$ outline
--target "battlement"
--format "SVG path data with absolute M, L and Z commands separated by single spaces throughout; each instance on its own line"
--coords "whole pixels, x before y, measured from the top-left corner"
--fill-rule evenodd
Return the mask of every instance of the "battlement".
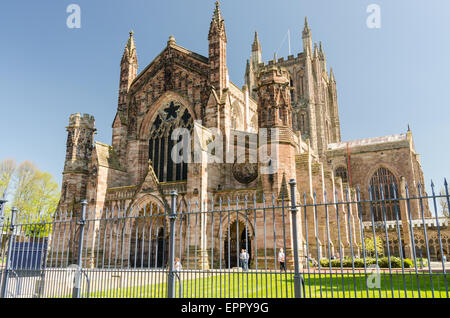
M 259 73 L 258 79 L 259 85 L 266 85 L 276 83 L 282 84 L 286 84 L 289 83 L 290 76 L 287 70 L 282 66 L 277 65 L 273 64 L 273 60 L 271 65 L 270 63 L 269 65 L 262 68 Z
M 290 65 L 303 63 L 304 58 L 304 54 L 302 53 L 298 53 L 297 56 L 291 55 L 288 56 L 286 60 L 284 57 L 282 57 L 277 59 L 276 63 L 274 63 L 274 60 L 270 60 L 266 63 L 263 62 L 258 64 L 258 69 L 262 69 L 267 67 L 268 66 L 276 65 L 277 66 L 286 66 Z
M 79 113 L 77 113 L 75 114 L 70 115 L 69 122 L 69 127 L 82 127 L 86 128 L 95 129 L 95 117 L 88 114 L 84 114 L 82 115 Z

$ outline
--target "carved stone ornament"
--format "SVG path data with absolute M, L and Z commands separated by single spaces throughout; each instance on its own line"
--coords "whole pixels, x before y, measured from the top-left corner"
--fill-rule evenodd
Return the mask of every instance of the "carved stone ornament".
M 246 159 L 245 162 L 240 162 L 243 160 L 236 160 L 232 168 L 233 177 L 240 183 L 244 184 L 248 184 L 250 183 L 256 179 L 258 175 L 258 164 L 256 163 L 250 163 L 248 159 Z

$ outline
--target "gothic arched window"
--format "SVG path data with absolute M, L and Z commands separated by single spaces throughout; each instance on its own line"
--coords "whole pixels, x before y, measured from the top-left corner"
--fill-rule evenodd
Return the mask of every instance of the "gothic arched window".
M 241 119 L 241 114 L 239 110 L 239 105 L 238 103 L 234 103 L 231 108 L 231 129 L 238 130 L 238 129 L 242 129 L 241 124 L 242 120 Z
M 193 120 L 187 108 L 177 102 L 174 101 L 169 103 L 160 109 L 151 127 L 149 146 L 149 158 L 152 162 L 153 168 L 157 177 L 160 182 L 165 182 L 187 180 L 187 162 L 175 163 L 171 156 L 173 147 L 177 145 L 184 136 L 179 136 L 177 140 L 172 140 L 172 135 L 175 129 L 180 128 L 185 128 L 191 132 L 193 127 Z
M 291 89 L 290 93 L 291 103 L 293 104 L 295 102 L 295 98 L 294 83 L 292 79 L 290 79 L 290 85 Z
M 301 135 L 307 134 L 307 122 L 306 113 L 304 112 L 300 112 L 302 113 L 297 113 L 297 129 L 303 134 Z
M 380 168 L 372 175 L 370 182 L 370 188 L 371 190 L 373 203 L 372 204 L 375 221 L 387 221 L 396 220 L 396 213 L 398 213 L 398 219 L 401 220 L 401 216 L 399 208 L 398 193 L 398 183 L 391 171 L 385 168 Z

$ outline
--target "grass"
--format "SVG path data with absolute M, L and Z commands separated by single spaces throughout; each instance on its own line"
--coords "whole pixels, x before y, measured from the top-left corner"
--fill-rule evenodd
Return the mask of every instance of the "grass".
M 384 273 L 379 276 L 380 288 L 367 288 L 367 275 L 362 274 L 319 274 L 304 274 L 306 298 L 424 298 L 449 298 L 446 289 L 446 282 L 449 283 L 447 276 L 434 274 L 432 276 L 425 274 L 405 273 L 404 277 L 400 272 L 391 275 Z M 181 287 L 177 279 L 175 290 L 176 297 L 180 297 L 180 291 L 182 297 L 191 298 L 290 298 L 294 296 L 294 287 L 293 274 L 273 273 L 240 272 L 236 273 L 208 274 L 192 273 L 181 282 Z M 124 288 L 118 288 L 97 292 L 90 293 L 89 297 L 104 297 L 119 298 L 123 297 L 144 298 L 163 298 L 167 296 L 166 283 L 160 283 Z

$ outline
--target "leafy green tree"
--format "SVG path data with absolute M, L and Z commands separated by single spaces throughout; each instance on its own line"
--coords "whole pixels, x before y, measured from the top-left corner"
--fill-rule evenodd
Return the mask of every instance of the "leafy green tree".
M 382 239 L 376 236 L 375 239 L 368 237 L 364 239 L 364 245 L 367 258 L 368 257 L 375 257 L 375 243 L 376 245 L 376 249 L 378 256 L 383 256 L 384 254 L 384 248 Z
M 16 173 L 16 181 L 12 203 L 19 211 L 22 217 L 43 217 L 51 215 L 55 210 L 57 206 L 59 198 L 58 184 L 54 181 L 52 176 L 48 173 L 39 171 L 35 165 L 28 161 L 24 161 L 17 169 Z
M 32 224 L 24 226 L 24 232 L 26 236 L 33 238 L 41 238 L 48 237 L 50 233 L 51 234 L 53 227 L 52 223 L 49 222 L 49 218 L 37 218 L 39 219 L 35 220 Z
M 51 174 L 39 170 L 34 164 L 29 161 L 25 161 L 16 167 L 14 160 L 10 159 L 0 162 L 0 190 L 7 191 L 11 202 L 6 206 L 5 213 L 6 216 L 10 214 L 11 206 L 18 208 L 18 218 L 27 223 L 33 224 L 23 229 L 27 236 L 32 236 L 36 235 L 43 236 L 48 234 L 51 229 L 44 222 L 50 219 L 57 207 L 60 195 L 58 184 L 54 180 Z
M 0 198 L 7 194 L 7 191 L 9 187 L 14 173 L 16 169 L 16 162 L 12 159 L 7 159 L 0 162 Z

